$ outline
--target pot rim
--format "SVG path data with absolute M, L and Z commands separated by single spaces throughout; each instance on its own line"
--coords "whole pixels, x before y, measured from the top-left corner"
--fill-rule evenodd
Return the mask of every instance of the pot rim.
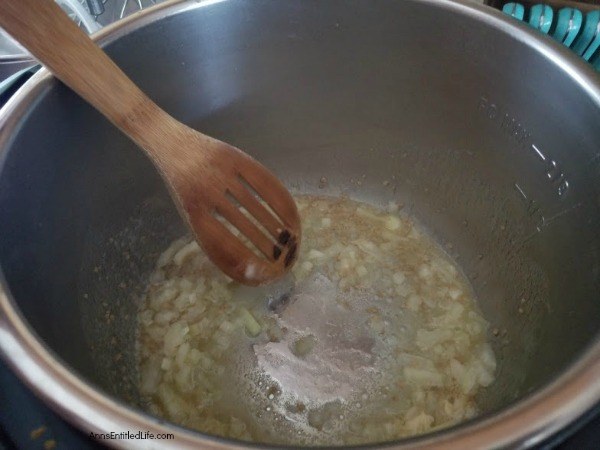
M 48 348 L 28 325 L 11 296 L 0 267 L 0 355 L 28 386 L 57 412 L 86 433 L 131 432 L 172 433 L 176 439 L 161 441 L 160 447 L 178 449 L 198 447 L 216 449 L 237 447 L 256 448 L 265 446 L 238 442 L 201 434 L 163 421 L 131 407 L 106 395 L 73 372 Z M 503 447 L 528 447 L 540 443 L 579 417 L 600 401 L 600 336 L 597 336 L 581 355 L 566 371 L 542 388 L 501 410 L 435 433 L 381 445 L 387 448 L 442 448 L 453 449 Z M 600 78 L 588 64 L 548 37 L 535 32 L 491 8 L 464 0 L 410 0 L 424 3 L 477 19 L 500 32 L 508 34 L 553 62 L 561 70 L 569 75 L 589 96 L 600 109 Z M 136 13 L 95 33 L 93 39 L 104 46 L 141 27 L 173 15 L 230 0 L 172 0 Z M 5 158 L 5 152 L 21 119 L 40 95 L 51 87 L 53 76 L 43 68 L 23 86 L 0 111 L 0 171 Z M 156 448 L 156 442 L 150 439 L 136 440 L 112 440 L 101 441 L 117 448 Z

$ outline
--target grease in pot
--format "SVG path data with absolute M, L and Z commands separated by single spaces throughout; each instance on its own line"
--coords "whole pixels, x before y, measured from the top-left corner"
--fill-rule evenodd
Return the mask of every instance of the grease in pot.
M 297 285 L 287 302 L 274 311 L 267 306 L 271 288 L 250 288 L 237 285 L 216 270 L 194 242 L 184 238 L 173 243 L 160 257 L 141 310 L 139 345 L 142 387 L 149 410 L 177 423 L 215 435 L 276 444 L 307 445 L 357 444 L 389 440 L 430 431 L 472 417 L 476 412 L 475 394 L 494 380 L 495 358 L 486 339 L 487 323 L 477 311 L 471 289 L 457 268 L 423 231 L 407 218 L 346 199 L 297 197 L 304 228 L 304 243 L 294 273 Z

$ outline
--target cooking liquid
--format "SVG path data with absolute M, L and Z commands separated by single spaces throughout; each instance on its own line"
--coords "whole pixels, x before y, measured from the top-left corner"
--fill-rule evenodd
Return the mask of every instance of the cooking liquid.
M 426 432 L 470 417 L 476 414 L 475 393 L 492 383 L 496 360 L 486 340 L 487 323 L 476 310 L 474 299 L 466 280 L 437 245 L 408 219 L 346 199 L 298 197 L 298 203 L 303 222 L 303 239 L 299 259 L 293 270 L 296 286 L 274 311 L 267 306 L 282 294 L 280 286 L 255 288 L 239 286 L 218 272 L 190 239 L 177 241 L 160 258 L 140 314 L 139 348 L 141 385 L 149 410 L 172 421 L 211 434 L 273 444 L 304 445 L 343 445 L 378 442 Z

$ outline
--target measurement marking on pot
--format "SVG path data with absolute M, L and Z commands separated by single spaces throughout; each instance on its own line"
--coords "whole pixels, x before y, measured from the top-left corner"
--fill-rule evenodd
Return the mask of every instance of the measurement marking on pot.
M 526 237 L 522 242 L 526 242 L 539 232 L 545 227 L 559 218 L 576 209 L 583 204 L 580 202 L 556 213 L 548 218 L 546 218 L 539 204 L 535 199 L 528 197 L 523 188 L 518 183 L 514 183 L 515 188 L 519 194 L 526 207 L 527 215 L 533 219 L 536 231 Z
M 550 183 L 556 190 L 559 197 L 563 198 L 569 188 L 569 183 L 559 165 L 555 160 L 548 159 L 540 149 L 533 143 L 531 147 L 544 164 L 546 177 Z
M 513 184 L 521 197 L 526 206 L 526 211 L 528 216 L 534 220 L 534 225 L 537 231 L 540 232 L 545 223 L 544 216 L 539 204 L 535 199 L 529 198 L 522 187 L 517 183 Z M 530 236 L 525 240 L 529 239 Z
M 521 187 L 516 183 L 514 185 L 517 190 L 521 195 L 524 200 L 527 200 L 527 196 Z
M 532 144 L 531 146 L 533 149 L 541 159 L 543 161 L 547 160 L 546 159 L 546 158 L 542 152 L 534 145 L 536 144 Z
M 488 119 L 498 124 L 501 130 L 505 132 L 511 140 L 517 142 L 520 146 L 525 147 L 532 135 L 517 119 L 504 110 L 498 104 L 491 102 L 486 96 L 480 96 L 477 108 Z M 549 183 L 560 199 L 564 198 L 569 189 L 570 185 L 563 171 L 560 163 L 550 158 L 536 145 L 532 143 L 528 145 L 543 165 L 544 172 Z
M 580 202 L 570 207 L 555 214 L 547 219 L 544 219 L 543 227 L 544 226 L 546 226 L 557 219 L 578 208 L 584 203 Z
M 531 134 L 516 118 L 505 111 L 498 105 L 492 102 L 486 96 L 481 96 L 478 105 L 478 110 L 482 112 L 490 120 L 496 122 L 502 131 L 519 144 L 524 146 L 531 137 Z

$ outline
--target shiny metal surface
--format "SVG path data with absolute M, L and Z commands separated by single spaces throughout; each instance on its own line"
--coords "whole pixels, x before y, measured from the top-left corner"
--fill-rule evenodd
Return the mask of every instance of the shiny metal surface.
M 90 34 L 97 32 L 100 28 L 120 20 L 129 15 L 140 11 L 163 1 L 164 0 L 55 0 L 80 27 Z M 17 42 L 0 27 L 0 82 L 22 69 L 36 65 L 37 61 Z
M 398 199 L 448 248 L 472 283 L 485 316 L 498 331 L 493 340 L 499 363 L 497 381 L 480 400 L 484 410 L 479 418 L 448 430 L 396 443 L 399 448 L 529 447 L 564 426 L 600 400 L 600 305 L 598 301 L 600 264 L 600 78 L 567 50 L 484 7 L 448 1 L 336 0 L 327 1 L 223 0 L 167 3 L 104 31 L 99 37 L 112 57 L 156 102 L 185 123 L 248 150 L 298 191 L 349 195 L 379 204 Z M 177 440 L 159 442 L 174 448 L 221 447 L 233 444 L 187 431 L 138 412 L 133 352 L 135 292 L 160 249 L 184 230 L 155 171 L 138 150 L 81 100 L 43 72 L 34 76 L 0 113 L 0 263 L 3 279 L 0 301 L 0 350 L 14 370 L 42 397 L 86 432 L 128 431 L 174 432 Z M 114 441 L 110 444 L 125 448 L 150 448 L 159 441 Z M 330 181 L 327 190 L 317 188 L 323 175 Z

